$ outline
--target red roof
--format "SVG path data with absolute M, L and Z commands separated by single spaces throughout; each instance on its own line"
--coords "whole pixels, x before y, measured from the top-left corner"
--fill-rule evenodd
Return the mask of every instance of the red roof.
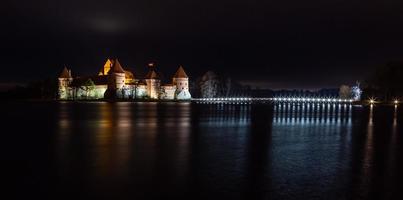
M 153 70 L 150 70 L 145 77 L 145 79 L 159 79 L 159 77 L 157 73 Z
M 182 66 L 179 66 L 178 70 L 175 72 L 177 73 L 175 73 L 173 78 L 188 78 L 188 77 Z
M 70 72 L 69 74 L 69 69 L 68 71 L 67 67 L 64 67 L 60 75 L 59 74 L 59 78 L 72 78 Z
M 112 65 L 111 68 L 110 73 L 125 73 L 125 72 L 119 62 L 118 59 L 115 59 L 115 60 Z

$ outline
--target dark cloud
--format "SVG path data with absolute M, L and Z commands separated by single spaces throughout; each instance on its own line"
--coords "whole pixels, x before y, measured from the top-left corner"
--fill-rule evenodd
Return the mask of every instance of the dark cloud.
M 385 62 L 403 59 L 403 2 L 391 0 L 379 1 L 316 0 L 304 1 L 291 0 L 279 1 L 208 1 L 166 1 L 162 0 L 132 1 L 101 1 L 97 0 L 85 1 L 41 0 L 37 1 L 14 1 L 4 2 L 1 8 L 2 65 L 8 67 L 3 69 L 0 78 L 3 82 L 19 82 L 32 79 L 55 76 L 64 64 L 70 65 L 77 74 L 94 73 L 108 56 L 120 58 L 122 64 L 140 74 L 145 71 L 145 64 L 150 61 L 157 62 L 161 71 L 169 74 L 180 64 L 184 65 L 190 75 L 197 76 L 208 70 L 214 70 L 243 81 L 260 85 L 282 87 L 307 87 L 336 86 L 343 83 L 352 83 L 356 80 L 364 78 L 374 67 Z

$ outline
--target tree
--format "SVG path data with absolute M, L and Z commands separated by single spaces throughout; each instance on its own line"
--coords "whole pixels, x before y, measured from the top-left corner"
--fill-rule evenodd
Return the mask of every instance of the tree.
M 226 89 L 225 96 L 227 97 L 231 96 L 230 95 L 231 90 L 232 82 L 231 78 L 227 78 L 225 84 L 225 91 Z
M 393 62 L 378 67 L 371 76 L 367 79 L 364 90 L 364 94 L 366 97 L 373 96 L 386 101 L 390 100 L 399 96 L 403 96 L 403 62 Z
M 86 98 L 88 98 L 90 93 L 95 90 L 95 86 L 94 82 L 90 79 L 88 79 L 81 87 L 81 89 L 85 91 L 86 95 Z
M 351 97 L 351 89 L 350 87 L 346 85 L 342 85 L 339 90 L 339 98 L 346 99 L 350 99 Z
M 219 86 L 220 82 L 217 75 L 213 72 L 211 71 L 207 71 L 202 77 L 199 83 L 201 96 L 203 98 L 208 98 L 217 97 L 219 92 Z

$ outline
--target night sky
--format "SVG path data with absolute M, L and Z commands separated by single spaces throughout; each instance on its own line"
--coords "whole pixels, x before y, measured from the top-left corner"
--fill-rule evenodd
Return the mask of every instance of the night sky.
M 0 83 L 17 83 L 57 76 L 64 64 L 70 67 L 75 75 L 85 75 L 96 74 L 107 57 L 118 57 L 124 68 L 129 69 L 139 76 L 145 74 L 147 62 L 155 62 L 158 70 L 167 76 L 171 76 L 179 65 L 183 65 L 191 78 L 197 78 L 209 69 L 245 83 L 264 88 L 304 88 L 337 87 L 341 84 L 351 84 L 366 77 L 375 67 L 390 61 L 403 60 L 403 0 L 304 0 L 259 1 L 247 0 L 205 0 L 201 1 L 189 0 L 116 0 L 112 1 L 54 0 L 10 1 L 6 0 L 0 5 L 1 45 L 1 64 Z

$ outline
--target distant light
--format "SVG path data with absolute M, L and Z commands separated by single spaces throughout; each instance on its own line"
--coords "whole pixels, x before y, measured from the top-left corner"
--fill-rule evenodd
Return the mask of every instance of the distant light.
M 376 101 L 372 98 L 369 100 L 370 104 L 374 104 L 375 102 Z
M 156 65 L 153 63 L 148 63 L 148 67 L 154 67 Z
M 394 100 L 394 104 L 399 104 L 399 100 L 395 99 L 397 100 Z

